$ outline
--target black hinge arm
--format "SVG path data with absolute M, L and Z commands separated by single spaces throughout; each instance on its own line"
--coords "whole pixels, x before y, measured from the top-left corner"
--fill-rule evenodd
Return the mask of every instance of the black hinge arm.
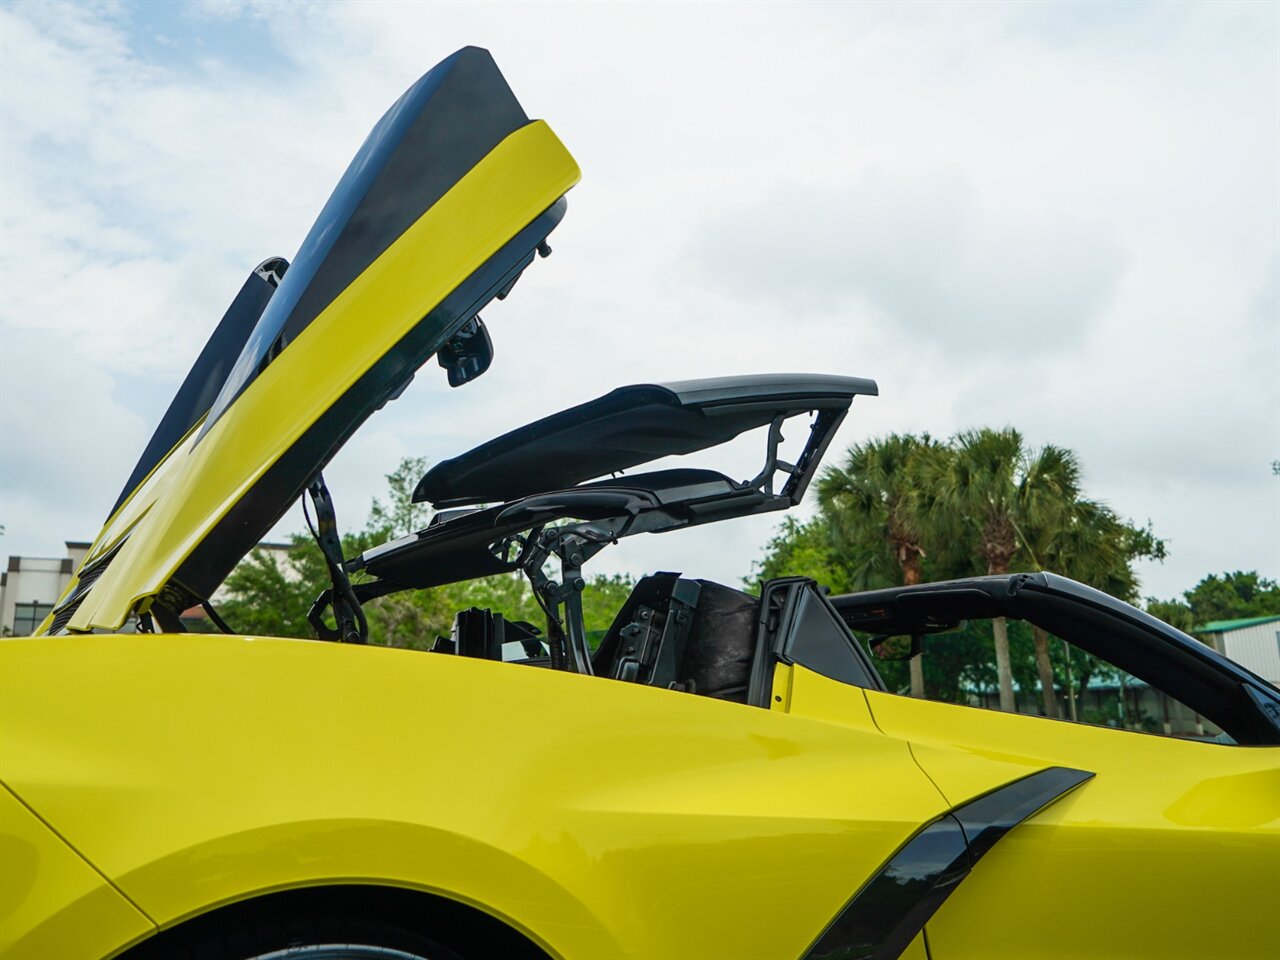
M 316 510 L 316 528 L 312 531 L 326 563 L 332 584 L 331 589 L 317 599 L 308 614 L 308 620 L 321 639 L 353 643 L 366 643 L 368 639 L 368 623 L 361 606 L 353 591 L 345 569 L 333 500 L 321 473 L 317 473 L 307 489 Z M 328 627 L 323 618 L 323 612 L 326 605 L 333 607 L 336 628 Z

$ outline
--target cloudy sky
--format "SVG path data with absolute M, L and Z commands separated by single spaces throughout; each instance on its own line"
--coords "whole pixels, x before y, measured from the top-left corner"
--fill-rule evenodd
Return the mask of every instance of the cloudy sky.
M 1032 442 L 1070 445 L 1082 456 L 1089 492 L 1170 540 L 1170 560 L 1143 568 L 1144 593 L 1173 596 L 1210 571 L 1241 568 L 1280 573 L 1280 336 L 1280 7 L 1275 4 L 416 6 L 405 3 L 122 3 L 83 5 L 0 2 L 0 552 L 60 556 L 63 540 L 92 538 L 187 367 L 252 266 L 271 254 L 291 256 L 373 122 L 421 72 L 463 44 L 489 47 L 530 115 L 548 120 L 584 169 L 549 260 L 537 263 L 509 300 L 485 313 L 498 350 L 493 370 L 473 385 L 451 392 L 433 365 L 356 436 L 327 472 L 343 521 L 359 527 L 384 477 L 405 454 L 443 459 L 518 423 L 632 381 L 796 369 L 875 377 L 882 396 L 856 401 L 838 445 L 897 430 L 947 435 L 964 427 L 1016 425 Z M 633 542 L 602 556 L 598 569 L 679 569 L 732 582 L 747 573 L 776 520 L 758 518 Z M 715 465 L 750 475 L 758 450 L 739 444 Z M 277 533 L 302 528 L 295 510 Z

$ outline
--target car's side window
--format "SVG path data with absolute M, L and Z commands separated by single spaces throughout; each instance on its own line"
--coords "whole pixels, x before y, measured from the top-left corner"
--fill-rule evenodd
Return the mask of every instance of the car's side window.
M 970 620 L 959 629 L 922 637 L 916 666 L 911 665 L 909 644 L 874 644 L 869 634 L 858 635 L 876 658 L 876 666 L 891 692 L 985 709 L 1006 710 L 1023 714 L 1163 736 L 1227 743 L 1235 742 L 1216 725 L 1176 698 L 1102 658 L 1023 620 L 1006 620 L 1013 703 L 1001 695 L 993 620 Z

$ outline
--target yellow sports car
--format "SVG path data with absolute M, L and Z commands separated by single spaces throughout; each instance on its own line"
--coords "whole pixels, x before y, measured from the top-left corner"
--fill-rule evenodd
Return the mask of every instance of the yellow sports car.
M 854 398 L 876 394 L 871 380 L 789 373 L 630 386 L 520 428 L 430 469 L 415 494 L 438 509 L 423 531 L 345 558 L 321 469 L 356 428 L 434 355 L 455 387 L 481 376 L 494 356 L 479 310 L 507 295 L 561 218 L 579 168 L 545 122 L 528 119 L 486 51 L 468 47 L 427 72 L 376 125 L 293 260 L 268 259 L 251 274 L 194 364 L 70 587 L 36 637 L 0 641 L 0 957 L 152 960 L 484 960 L 488 958 L 927 958 L 1280 957 L 1280 698 L 1274 688 L 1187 636 L 1110 597 L 1050 574 L 993 577 L 830 598 L 805 578 L 768 581 L 758 595 L 669 572 L 642 578 L 599 644 L 589 643 L 582 617 L 583 567 L 617 540 L 795 506 Z M 996 617 L 1032 622 L 1177 700 L 1205 733 L 1195 740 L 913 699 L 885 689 L 875 656 L 907 656 L 964 622 Z M 318 641 L 184 633 L 181 613 L 209 599 L 238 562 L 301 495 L 311 498 L 332 583 L 311 610 Z M 464 609 L 431 652 L 369 646 L 363 606 L 376 596 L 523 570 L 545 610 L 545 626 L 509 619 L 498 610 Z M 740 480 L 704 467 L 653 468 L 664 456 L 706 453 L 752 430 L 763 439 L 760 471 Z M 784 454 L 783 425 L 804 441 L 799 454 Z

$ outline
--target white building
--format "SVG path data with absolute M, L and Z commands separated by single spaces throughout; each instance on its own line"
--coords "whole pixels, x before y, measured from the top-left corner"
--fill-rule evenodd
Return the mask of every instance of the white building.
M 49 613 L 69 583 L 73 572 L 78 568 L 91 546 L 90 542 L 66 541 L 67 556 L 60 558 L 9 556 L 6 570 L 0 573 L 0 636 L 29 636 Z M 258 547 L 273 554 L 282 565 L 290 548 L 289 544 L 263 542 Z M 215 603 L 220 597 L 218 592 L 214 594 Z M 126 625 L 126 630 L 131 630 L 133 625 Z
M 1198 628 L 1196 632 L 1205 638 L 1217 650 L 1274 685 L 1280 686 L 1280 615 L 1273 615 L 1211 622 Z
M 85 556 L 90 546 L 88 542 L 66 541 L 67 557 L 55 558 L 9 556 L 6 571 L 0 574 L 0 635 L 29 635 L 46 617 L 67 586 L 73 573 Z

